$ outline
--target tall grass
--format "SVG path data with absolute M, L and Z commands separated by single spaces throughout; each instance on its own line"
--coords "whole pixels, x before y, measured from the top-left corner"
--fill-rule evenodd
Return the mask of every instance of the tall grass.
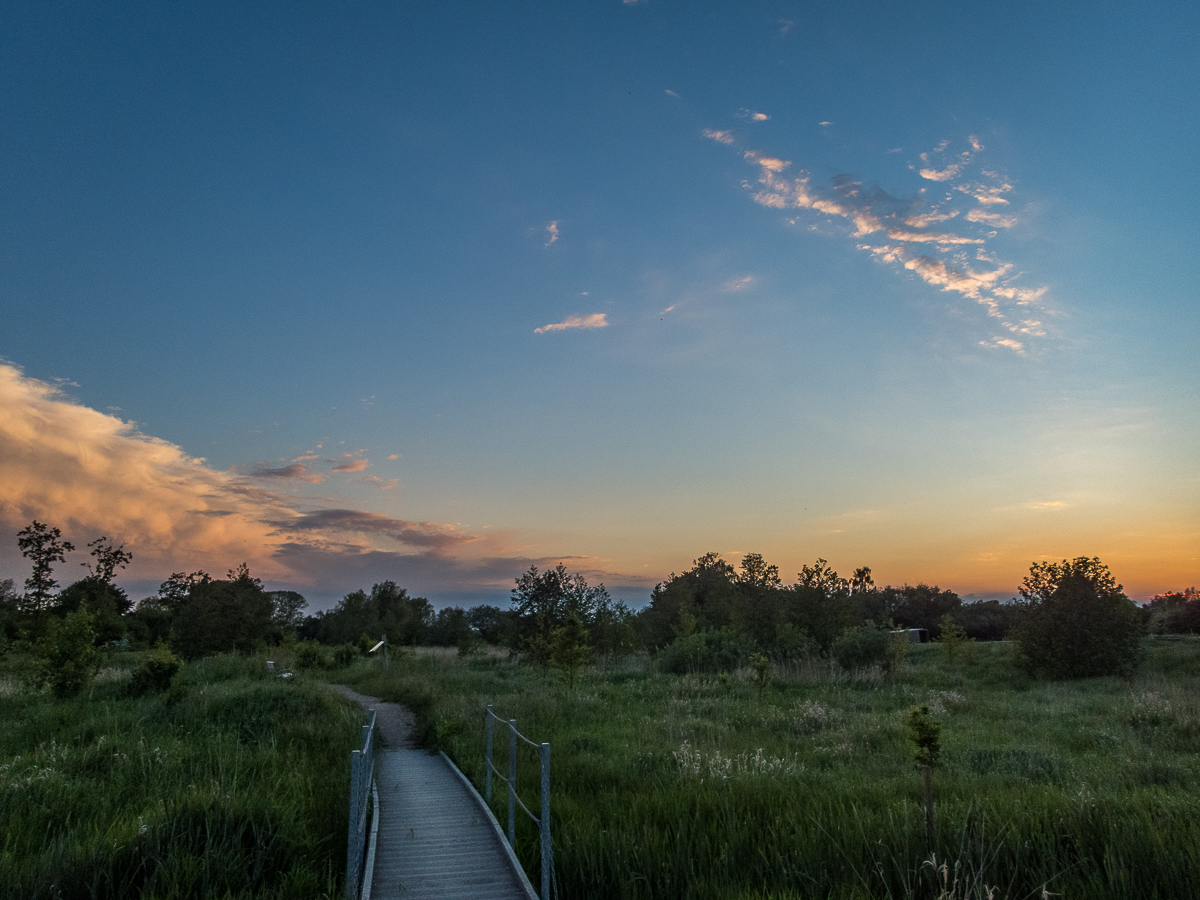
M 778 671 L 760 703 L 746 677 L 664 676 L 644 657 L 584 672 L 570 692 L 560 677 L 496 659 L 403 658 L 386 675 L 364 662 L 350 680 L 360 691 L 408 703 L 417 712 L 423 741 L 444 748 L 478 786 L 484 785 L 482 710 L 488 702 L 532 739 L 552 743 L 552 815 L 557 875 L 563 898 L 1041 897 L 1044 889 L 1069 898 L 1189 897 L 1200 880 L 1200 770 L 1195 753 L 1200 730 L 1200 643 L 1154 643 L 1144 673 L 1131 682 L 1107 679 L 1051 684 L 1031 681 L 1014 670 L 1003 645 L 980 645 L 975 665 L 945 660 L 935 647 L 915 647 L 901 671 L 889 679 L 868 671 L 851 677 L 818 664 Z M 936 772 L 936 840 L 927 847 L 920 784 L 904 714 L 917 702 L 928 704 L 942 723 L 943 764 Z M 520 759 L 520 792 L 533 809 L 538 799 L 537 763 L 531 750 Z M 528 823 L 518 831 L 518 852 L 530 872 L 537 873 L 537 837 Z M 496 739 L 499 767 L 506 766 L 507 739 Z M 496 813 L 505 818 L 504 792 L 497 792 Z
M 189 664 L 177 676 L 183 688 L 168 696 L 134 699 L 124 695 L 135 653 L 111 663 L 88 695 L 64 701 L 22 690 L 9 678 L 0 700 L 0 898 L 314 898 L 339 896 L 344 873 L 349 755 L 360 735 L 361 715 L 316 681 L 268 679 L 262 658 L 217 657 Z

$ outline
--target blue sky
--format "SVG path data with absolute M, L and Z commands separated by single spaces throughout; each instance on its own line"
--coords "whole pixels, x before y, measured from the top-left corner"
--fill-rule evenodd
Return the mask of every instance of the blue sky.
M 610 3 L 5 5 L 0 55 L 0 355 L 6 362 L 0 447 L 0 519 L 12 533 L 34 518 L 61 525 L 80 545 L 104 532 L 133 549 L 128 587 L 143 594 L 176 569 L 226 570 L 244 559 L 273 586 L 294 586 L 319 604 L 388 576 L 441 604 L 500 600 L 527 565 L 564 562 L 632 601 L 704 552 L 762 552 L 786 574 L 821 555 L 843 571 L 870 564 L 879 582 L 932 581 L 966 594 L 1011 596 L 1032 559 L 1099 555 L 1139 597 L 1200 581 L 1195 251 L 1200 13 L 1191 4 L 1006 4 Z M 25 578 L 14 539 L 0 544 L 0 575 Z

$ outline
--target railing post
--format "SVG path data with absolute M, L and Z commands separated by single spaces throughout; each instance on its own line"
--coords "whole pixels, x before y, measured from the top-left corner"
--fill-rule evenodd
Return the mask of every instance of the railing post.
M 508 801 L 508 833 L 509 845 L 515 850 L 515 834 L 516 762 L 517 738 L 516 719 L 509 719 L 510 733 L 509 752 Z
M 486 786 L 485 797 L 486 801 L 490 803 L 492 796 L 492 770 L 493 748 L 493 706 L 489 704 L 486 710 Z
M 550 743 L 542 742 L 541 747 L 541 815 L 539 824 L 541 851 L 541 900 L 550 900 L 552 863 L 552 850 L 550 826 Z

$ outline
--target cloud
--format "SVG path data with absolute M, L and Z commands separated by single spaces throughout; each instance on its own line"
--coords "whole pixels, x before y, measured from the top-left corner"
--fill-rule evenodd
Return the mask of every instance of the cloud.
M 559 237 L 558 220 L 554 220 L 547 226 L 545 230 L 549 234 L 549 238 L 546 242 L 544 246 L 549 246 L 557 241 Z
M 934 208 L 927 207 L 922 187 L 909 197 L 896 196 L 873 184 L 845 173 L 819 184 L 809 171 L 792 169 L 792 162 L 754 149 L 740 151 L 743 158 L 755 167 L 756 179 L 742 183 L 754 202 L 766 208 L 781 210 L 809 210 L 849 224 L 847 235 L 881 264 L 898 266 L 933 286 L 975 301 L 1012 336 L 983 343 L 989 346 L 1005 346 L 1023 353 L 1023 339 L 1046 336 L 1041 319 L 1030 313 L 1043 307 L 1046 287 L 1028 287 L 1015 283 L 1021 276 L 1014 266 L 987 253 L 987 242 L 997 234 L 985 228 L 1013 227 L 1017 218 L 987 211 L 957 198 L 963 194 L 985 206 L 1009 202 L 999 195 L 1012 190 L 1012 185 L 993 171 L 982 170 L 983 182 L 950 186 L 955 190 Z M 957 154 L 954 162 L 925 166 L 921 177 L 950 180 L 985 149 L 978 137 L 969 136 L 969 149 Z M 949 141 L 920 156 L 926 164 L 946 155 Z M 974 247 L 976 264 L 969 263 L 966 251 Z M 799 224 L 799 218 L 788 217 L 789 224 Z
M 600 313 L 577 316 L 568 316 L 563 322 L 550 324 L 535 329 L 534 333 L 539 334 L 570 329 L 590 329 L 603 328 L 608 326 L 606 314 Z
M 828 121 L 822 121 L 818 123 L 819 126 L 824 127 L 831 126 L 834 122 L 826 120 Z
M 722 144 L 729 145 L 733 144 L 735 139 L 733 135 L 728 131 L 715 130 L 711 129 L 704 129 L 701 134 L 707 138 Z
M 369 466 L 369 462 L 364 459 L 355 459 L 344 464 L 333 467 L 332 471 L 337 472 L 357 472 L 365 470 Z
M 771 118 L 767 114 L 751 110 L 743 107 L 738 114 L 739 118 L 752 122 L 762 122 L 767 121 Z
M 308 473 L 305 464 L 292 464 L 279 468 L 260 467 L 249 473 L 252 477 L 261 478 L 278 478 L 293 479 L 314 484 L 321 483 L 324 479 L 324 475 L 320 473 Z
M 744 290 L 753 284 L 754 280 L 753 276 L 748 275 L 746 276 L 736 277 L 729 280 L 724 284 L 722 289 L 726 292 L 739 292 Z
M 307 455 L 302 455 L 292 460 L 292 462 L 301 462 L 315 459 L 319 458 L 319 454 L 305 454 Z
M 171 443 L 140 432 L 133 424 L 84 406 L 62 393 L 58 385 L 25 376 L 16 366 L 0 361 L 0 521 L 11 535 L 34 519 L 62 528 L 65 537 L 81 547 L 103 533 L 134 553 L 124 581 L 147 593 L 172 572 L 203 569 L 218 575 L 244 561 L 255 575 L 275 585 L 292 587 L 323 604 L 353 589 L 391 578 L 418 594 L 437 592 L 452 596 L 504 592 L 530 564 L 554 566 L 560 559 L 593 581 L 615 579 L 605 561 L 590 557 L 552 556 L 509 549 L 514 539 L 500 528 L 477 532 L 459 525 L 407 520 L 382 513 L 342 508 L 327 508 L 318 500 L 284 496 L 260 486 L 258 478 L 296 481 L 293 473 L 247 476 L 235 469 L 217 470 Z M 0 542 L 0 571 L 26 571 L 14 541 Z M 57 569 L 61 580 L 79 572 L 76 553 Z M 649 587 L 653 580 L 618 574 L 616 580 Z M 370 482 L 385 491 L 393 482 Z
M 795 23 L 792 20 L 781 18 L 777 22 L 779 29 L 779 33 L 782 35 L 787 35 L 794 27 Z
M 452 526 L 390 518 L 381 514 L 345 509 L 324 509 L 275 522 L 276 526 L 291 532 L 319 532 L 323 534 L 343 532 L 384 535 L 408 546 L 443 552 L 451 548 L 480 540 L 477 536 L 464 533 Z
M 389 454 L 386 458 L 389 460 L 396 460 L 399 458 L 399 454 Z
M 953 210 L 947 213 L 935 211 L 923 214 L 909 216 L 904 219 L 904 224 L 912 227 L 923 228 L 933 224 L 951 220 L 959 215 L 959 210 Z
M 986 224 L 993 227 L 1010 228 L 1015 226 L 1018 222 L 1017 218 L 1013 216 L 996 213 L 990 213 L 977 209 L 972 209 L 966 217 L 968 221 Z
M 678 93 L 670 89 L 666 89 L 665 92 L 668 96 L 678 100 L 680 98 Z
M 1068 505 L 1063 501 L 1046 501 L 1030 504 L 1030 508 L 1037 509 L 1056 509 L 1065 507 Z

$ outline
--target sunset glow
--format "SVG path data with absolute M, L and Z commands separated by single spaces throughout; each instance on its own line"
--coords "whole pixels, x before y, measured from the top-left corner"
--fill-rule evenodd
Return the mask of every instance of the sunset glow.
M 611 0 L 567 9 L 550 4 L 174 7 L 8 5 L 0 45 L 5 128 L 0 133 L 0 579 L 29 575 L 14 535 L 36 517 L 81 546 L 104 533 L 135 554 L 122 583 L 140 598 L 173 572 L 248 566 L 271 587 L 296 588 L 321 609 L 347 592 L 389 578 L 439 605 L 503 604 L 518 574 L 561 561 L 637 607 L 656 584 L 704 553 L 762 553 L 788 579 L 820 556 L 844 574 L 867 564 L 878 584 L 935 583 L 965 596 L 1010 598 L 1033 560 L 1099 556 L 1136 599 L 1200 583 L 1200 381 L 1193 358 L 1200 322 L 1189 199 L 1198 196 L 1195 31 L 1200 13 L 1187 6 L 1131 24 L 1116 6 L 1079 16 L 1038 6 L 989 11 L 952 7 L 740 6 Z M 81 575 L 79 552 L 57 569 L 62 583 Z

